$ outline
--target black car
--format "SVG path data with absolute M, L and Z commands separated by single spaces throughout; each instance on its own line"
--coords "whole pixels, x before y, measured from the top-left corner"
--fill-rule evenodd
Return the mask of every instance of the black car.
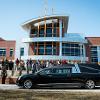
M 39 86 L 43 85 L 46 86 L 49 85 L 47 86 L 61 85 L 59 84 L 65 85 L 69 85 L 74 86 L 76 85 L 90 89 L 96 88 L 94 87 L 97 85 L 99 85 L 100 81 L 100 70 L 96 69 L 92 69 L 88 67 L 82 66 L 80 65 L 79 67 L 76 63 L 76 65 L 70 65 L 58 66 L 54 67 L 56 66 L 49 68 L 45 68 L 33 74 L 29 74 L 23 75 L 19 77 L 18 78 L 16 82 L 17 85 L 24 88 L 28 89 L 33 88 L 39 85 Z M 86 70 L 87 68 L 87 71 L 85 72 L 81 72 L 80 67 L 82 70 L 82 68 Z M 88 71 L 89 70 L 91 71 Z

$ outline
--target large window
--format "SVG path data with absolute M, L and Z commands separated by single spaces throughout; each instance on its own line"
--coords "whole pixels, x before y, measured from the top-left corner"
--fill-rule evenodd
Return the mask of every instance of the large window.
M 40 28 L 39 33 L 39 37 L 44 37 L 44 28 Z
M 80 56 L 80 45 L 79 44 L 75 44 L 75 43 L 64 43 L 62 44 L 62 55 L 64 55 L 64 56 Z M 81 55 L 83 55 L 83 53 Z M 82 49 L 84 49 L 82 48 Z M 83 50 L 82 50 L 83 51 Z
M 38 54 L 40 55 L 44 55 L 44 43 L 39 43 L 38 46 Z
M 14 50 L 12 49 L 10 49 L 10 57 L 14 56 L 13 55 Z
M 52 55 L 52 43 L 47 43 L 46 46 L 46 55 Z
M 6 49 L 2 48 L 0 48 L 0 56 L 6 56 Z
M 35 28 L 31 30 L 30 37 L 36 37 L 38 34 L 38 28 L 36 26 Z
M 91 62 L 93 63 L 97 63 L 98 61 L 97 48 L 97 46 L 91 46 L 91 52 L 90 50 L 91 56 Z
M 53 19 L 49 20 L 41 21 L 38 23 L 36 23 L 33 25 L 31 27 L 30 37 L 59 37 L 59 20 L 57 19 Z
M 53 33 L 53 37 L 57 37 L 57 30 L 54 26 Z
M 47 28 L 46 31 L 46 36 L 48 37 L 52 37 L 52 28 Z
M 56 42 L 51 43 L 53 42 L 46 42 L 36 43 L 38 42 L 34 43 L 34 45 L 33 49 L 34 55 L 57 55 L 57 47 Z

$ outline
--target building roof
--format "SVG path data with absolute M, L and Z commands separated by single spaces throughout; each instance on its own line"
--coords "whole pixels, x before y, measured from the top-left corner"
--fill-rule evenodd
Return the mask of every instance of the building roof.
M 0 37 L 0 41 L 6 41 L 4 39 Z
M 86 37 L 87 40 L 90 45 L 100 45 L 100 37 Z
M 56 19 L 57 18 L 58 19 L 62 18 L 63 19 L 67 21 L 68 21 L 69 17 L 67 16 L 57 15 L 54 15 L 50 16 L 46 16 L 35 18 L 34 18 L 23 23 L 22 26 L 24 29 L 28 29 L 30 26 L 31 25 L 34 23 L 42 21 L 45 19 L 46 20 L 53 19 L 51 18 Z

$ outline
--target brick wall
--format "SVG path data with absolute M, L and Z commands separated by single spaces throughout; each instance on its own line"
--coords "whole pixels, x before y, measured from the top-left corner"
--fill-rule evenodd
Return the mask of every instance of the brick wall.
M 6 50 L 6 57 L 7 59 L 10 60 L 10 59 L 14 60 L 15 56 L 15 51 L 16 41 L 10 41 L 2 40 L 4 41 L 0 41 L 0 48 L 5 48 Z M 13 56 L 11 58 L 10 55 L 10 49 L 11 49 L 15 50 L 13 52 Z M 5 57 L 1 57 L 0 58 L 1 61 L 3 58 L 5 58 Z

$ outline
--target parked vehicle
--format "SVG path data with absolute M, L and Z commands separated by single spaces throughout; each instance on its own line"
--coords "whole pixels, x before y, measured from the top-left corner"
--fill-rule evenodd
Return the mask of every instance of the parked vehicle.
M 80 64 L 80 67 L 76 64 L 77 65 L 72 65 L 72 64 L 70 65 L 66 64 L 68 65 L 60 66 L 59 67 L 57 66 L 55 67 L 45 68 L 33 74 L 29 74 L 23 75 L 19 77 L 18 78 L 16 82 L 17 85 L 24 88 L 28 89 L 33 88 L 39 85 L 39 86 L 43 85 L 48 86 L 52 86 L 61 85 L 59 84 L 63 85 L 67 85 L 76 86 L 76 85 L 82 87 L 84 87 L 88 89 L 92 89 L 95 88 L 96 85 L 99 85 L 100 81 L 100 70 L 96 69 L 90 69 L 88 68 L 86 67 L 89 71 L 90 70 L 90 72 L 86 71 L 88 72 L 81 72 L 80 68 L 83 68 L 84 67 L 85 68 L 85 66 L 81 66 Z

